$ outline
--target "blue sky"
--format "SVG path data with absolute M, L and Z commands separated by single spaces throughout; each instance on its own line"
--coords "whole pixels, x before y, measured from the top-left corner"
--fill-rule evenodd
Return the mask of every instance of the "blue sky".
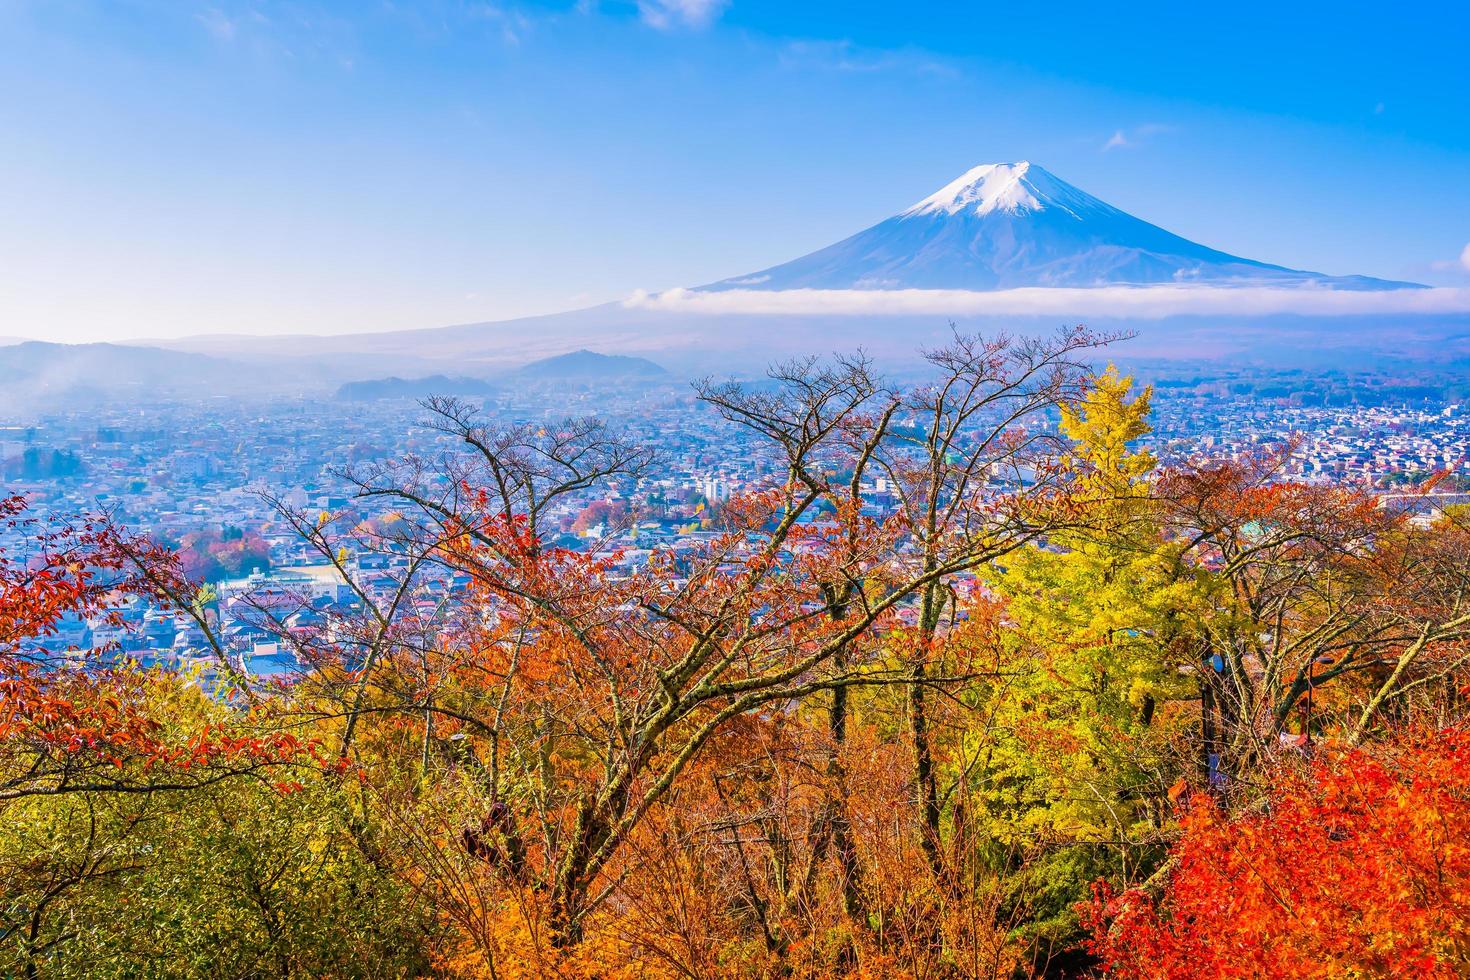
M 0 0 L 0 335 L 81 341 L 224 332 L 335 332 L 429 326 L 562 310 L 671 286 L 699 284 L 780 262 L 850 234 L 916 201 L 978 162 L 1029 159 L 1117 206 L 1216 248 L 1290 266 L 1463 286 L 1470 283 L 1470 118 L 1470 16 L 1460 4 L 1080 4 L 659 0 L 565 3 L 266 0 Z

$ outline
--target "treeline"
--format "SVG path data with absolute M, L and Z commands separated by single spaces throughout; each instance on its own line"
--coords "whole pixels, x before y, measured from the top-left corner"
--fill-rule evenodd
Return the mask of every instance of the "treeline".
M 212 615 L 174 553 L 105 523 L 31 527 L 31 557 L 0 556 L 0 642 L 6 698 L 0 737 L 0 962 L 14 975 L 599 977 L 1460 976 L 1470 967 L 1469 739 L 1462 730 L 1470 622 L 1470 525 L 1456 513 L 1416 524 L 1352 489 L 1285 482 L 1290 446 L 1249 460 L 1164 470 L 1136 443 L 1148 430 L 1150 391 L 1088 366 L 1104 341 L 1078 329 L 1044 341 L 964 338 L 930 354 L 931 383 L 895 391 L 861 358 L 784 365 L 761 387 L 702 383 L 702 402 L 766 440 L 786 478 L 722 505 L 710 540 L 627 573 L 611 559 L 551 547 L 565 504 L 599 481 L 637 479 L 656 461 L 594 419 L 494 429 L 455 399 L 428 399 L 429 423 L 466 448 L 449 458 L 366 464 L 341 474 L 363 497 L 394 502 L 391 519 L 277 512 L 357 593 L 360 616 L 322 623 L 273 593 L 254 609 L 303 664 L 289 684 L 246 678 L 220 638 L 215 681 L 137 671 L 94 653 L 87 670 L 57 670 L 44 636 L 60 615 L 104 615 L 127 594 L 144 594 L 209 628 Z M 897 507 L 886 517 L 865 506 L 865 488 L 882 477 Z M 24 502 L 9 501 L 4 519 L 25 522 Z
M 1424 405 L 1440 406 L 1470 399 L 1470 385 L 1452 377 L 1419 380 L 1367 375 L 1352 376 L 1334 372 L 1311 376 L 1298 369 L 1253 378 L 1219 380 L 1206 377 L 1160 379 L 1157 388 L 1177 393 L 1190 392 L 1197 396 L 1233 397 L 1265 401 L 1281 401 L 1293 406 L 1334 408 Z
M 257 532 L 245 530 L 233 525 L 217 528 L 207 528 L 185 533 L 178 541 L 168 542 L 169 548 L 179 557 L 179 571 L 186 579 L 201 583 L 214 583 L 226 578 L 238 578 L 250 575 L 254 571 L 268 571 L 271 566 L 270 545 Z
M 8 479 L 32 481 L 46 479 L 64 479 L 78 476 L 85 472 L 85 466 L 79 457 L 71 451 L 28 446 L 18 455 L 0 461 L 0 472 Z

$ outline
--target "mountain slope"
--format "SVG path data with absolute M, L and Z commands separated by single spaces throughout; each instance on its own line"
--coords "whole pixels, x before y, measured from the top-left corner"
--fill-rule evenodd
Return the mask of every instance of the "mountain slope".
M 59 407 L 94 406 L 114 401 L 153 402 L 172 399 L 298 391 L 319 386 L 316 377 L 322 372 L 309 365 L 279 363 L 270 368 L 202 354 L 162 348 L 110 343 L 64 344 L 36 341 L 0 346 L 0 410 L 23 415 Z
M 238 373 L 239 367 L 228 362 L 197 354 L 155 348 L 105 343 L 61 344 L 37 341 L 23 341 L 0 348 L 0 385 L 8 389 L 30 386 L 38 390 L 64 392 L 75 386 L 102 387 L 109 389 L 141 388 L 168 391 L 197 386 L 211 386 Z
M 1221 285 L 1318 285 L 1357 289 L 1401 288 L 1414 285 L 1359 277 L 1331 277 L 1242 258 L 1190 241 L 1122 211 L 1060 179 L 1033 163 L 980 165 L 899 214 L 842 241 L 786 263 L 702 287 L 707 290 L 745 289 L 951 289 L 992 290 L 1022 287 L 1085 287 L 1118 284 L 1202 283 Z

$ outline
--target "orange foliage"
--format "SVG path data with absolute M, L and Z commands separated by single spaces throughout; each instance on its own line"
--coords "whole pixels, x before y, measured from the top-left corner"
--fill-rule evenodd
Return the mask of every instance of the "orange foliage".
M 173 556 L 144 542 L 129 541 L 106 522 L 42 524 L 28 517 L 22 497 L 0 498 L 0 519 L 9 529 L 24 531 L 28 551 L 19 557 L 0 551 L 0 800 L 36 794 L 98 790 L 123 791 L 207 782 L 227 773 L 266 766 L 315 753 L 315 746 L 282 731 L 247 736 L 208 724 L 194 731 L 171 731 L 155 717 L 150 702 L 157 676 L 133 668 L 106 663 L 106 649 L 80 654 L 51 649 L 46 642 L 66 615 L 94 617 L 118 626 L 118 601 L 126 595 L 146 595 L 161 602 L 160 584 L 184 591 Z
M 1337 976 L 1449 978 L 1467 975 L 1470 958 L 1470 730 L 1416 733 L 1372 752 L 1357 750 L 1330 755 L 1301 773 L 1282 773 L 1264 811 L 1228 816 L 1207 799 L 1195 797 L 1183 822 L 1184 834 L 1174 853 L 1177 864 L 1159 903 L 1137 890 L 1115 894 L 1102 884 L 1086 914 L 1094 929 L 1093 947 L 1113 976 L 1191 978 Z

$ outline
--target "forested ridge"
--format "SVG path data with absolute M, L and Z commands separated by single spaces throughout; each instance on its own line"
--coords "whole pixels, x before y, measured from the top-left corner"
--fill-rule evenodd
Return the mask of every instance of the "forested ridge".
M 1451 508 L 1420 520 L 1354 487 L 1292 482 L 1283 476 L 1291 445 L 1163 467 L 1147 450 L 1150 391 L 1101 362 L 1108 341 L 1079 328 L 1044 339 L 962 337 L 927 355 L 928 381 L 895 388 L 862 356 L 784 363 L 760 386 L 702 381 L 697 396 L 779 458 L 785 478 L 722 504 L 697 544 L 656 550 L 632 572 L 608 556 L 550 546 L 557 503 L 605 481 L 638 479 L 656 460 L 594 418 L 494 429 L 464 400 L 428 398 L 424 413 L 460 450 L 343 470 L 357 501 L 390 504 L 389 517 L 276 509 L 358 598 L 353 618 L 294 620 L 306 600 L 262 595 L 255 610 L 302 667 L 287 679 L 253 678 L 216 627 L 214 590 L 193 578 L 197 564 L 100 514 L 36 521 L 21 497 L 0 500 L 0 517 L 27 545 L 0 554 L 0 973 L 13 976 L 754 978 L 1165 977 L 1461 977 L 1470 969 L 1470 741 L 1464 718 L 1470 659 L 1470 517 Z M 210 678 L 141 668 L 107 649 L 79 653 L 47 645 L 65 616 L 113 616 L 128 596 L 145 596 L 197 624 L 217 653 Z

